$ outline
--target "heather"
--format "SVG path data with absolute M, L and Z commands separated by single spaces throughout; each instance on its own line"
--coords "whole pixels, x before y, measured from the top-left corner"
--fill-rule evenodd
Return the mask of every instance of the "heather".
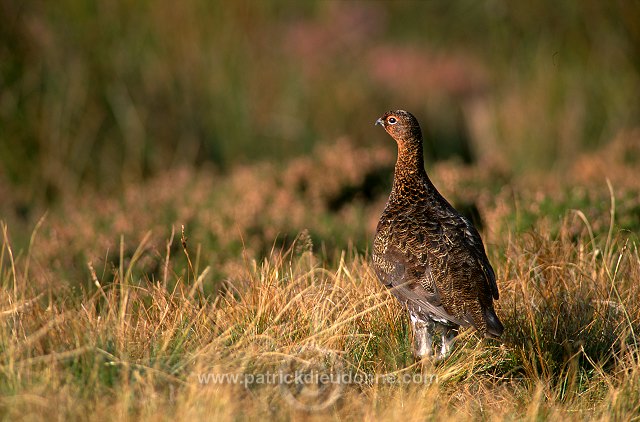
M 84 3 L 71 0 L 56 3 L 4 2 L 0 7 L 0 204 L 0 413 L 6 420 L 151 420 L 338 419 L 635 420 L 640 413 L 640 290 L 640 177 L 640 132 L 638 128 L 638 8 L 631 3 L 566 2 L 530 5 L 491 3 L 320 1 L 294 5 L 288 2 L 226 2 L 223 7 L 197 1 Z M 506 327 L 502 342 L 479 339 L 472 331 L 462 332 L 451 356 L 441 362 L 416 362 L 411 354 L 411 331 L 407 315 L 377 280 L 370 265 L 371 242 L 391 184 L 396 145 L 373 122 L 386 110 L 402 106 L 417 115 L 424 126 L 427 170 L 437 188 L 480 228 L 501 292 L 495 309 Z M 338 375 L 340 382 L 304 378 L 289 383 L 283 375 Z

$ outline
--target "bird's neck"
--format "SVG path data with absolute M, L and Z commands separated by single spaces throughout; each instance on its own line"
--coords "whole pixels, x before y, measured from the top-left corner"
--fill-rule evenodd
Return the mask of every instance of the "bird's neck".
M 392 198 L 412 197 L 427 193 L 432 185 L 428 177 L 424 168 L 424 161 L 422 147 L 422 143 L 419 139 L 414 142 L 406 142 L 398 143 L 398 155 L 394 173 L 394 180 L 391 195 Z

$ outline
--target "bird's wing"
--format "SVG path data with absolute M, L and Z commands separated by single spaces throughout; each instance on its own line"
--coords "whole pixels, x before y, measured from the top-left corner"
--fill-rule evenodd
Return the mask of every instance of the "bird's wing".
M 462 232 L 464 242 L 467 244 L 468 248 L 467 248 L 480 267 L 485 277 L 486 283 L 486 288 L 488 288 L 491 295 L 497 301 L 499 297 L 499 293 L 496 281 L 495 273 L 489 261 L 481 238 L 477 230 L 467 218 L 460 216 L 461 223 L 459 228 Z
M 458 325 L 467 326 L 471 324 L 456 317 L 445 310 L 440 300 L 440 295 L 435 285 L 431 283 L 434 288 L 428 290 L 425 286 L 431 284 L 424 277 L 431 277 L 429 267 L 414 255 L 400 250 L 394 244 L 387 244 L 383 251 L 376 256 L 377 262 L 374 268 L 379 279 L 401 302 L 406 304 L 409 308 L 421 313 L 425 313 L 434 319 L 445 323 L 449 322 Z

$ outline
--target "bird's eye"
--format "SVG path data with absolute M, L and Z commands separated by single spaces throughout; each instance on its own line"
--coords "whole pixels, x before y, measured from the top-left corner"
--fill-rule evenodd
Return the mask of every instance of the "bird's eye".
M 389 124 L 393 124 L 392 125 L 397 123 L 397 119 L 394 117 L 389 117 L 387 121 Z

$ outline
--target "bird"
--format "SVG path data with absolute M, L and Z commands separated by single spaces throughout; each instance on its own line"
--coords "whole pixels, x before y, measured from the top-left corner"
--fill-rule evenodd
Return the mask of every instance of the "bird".
M 488 259 L 481 236 L 470 220 L 463 216 L 441 195 L 428 176 L 424 166 L 422 131 L 416 118 L 405 110 L 388 111 L 376 121 L 396 142 L 398 151 L 391 192 L 376 228 L 372 253 L 372 266 L 379 280 L 408 311 L 413 331 L 413 354 L 418 359 L 429 358 L 437 361 L 449 355 L 460 327 L 474 327 L 480 335 L 486 338 L 500 339 L 504 328 L 494 309 L 493 301 L 500 298 L 495 273 Z M 438 334 L 442 337 L 440 350 L 434 350 L 433 343 Z

